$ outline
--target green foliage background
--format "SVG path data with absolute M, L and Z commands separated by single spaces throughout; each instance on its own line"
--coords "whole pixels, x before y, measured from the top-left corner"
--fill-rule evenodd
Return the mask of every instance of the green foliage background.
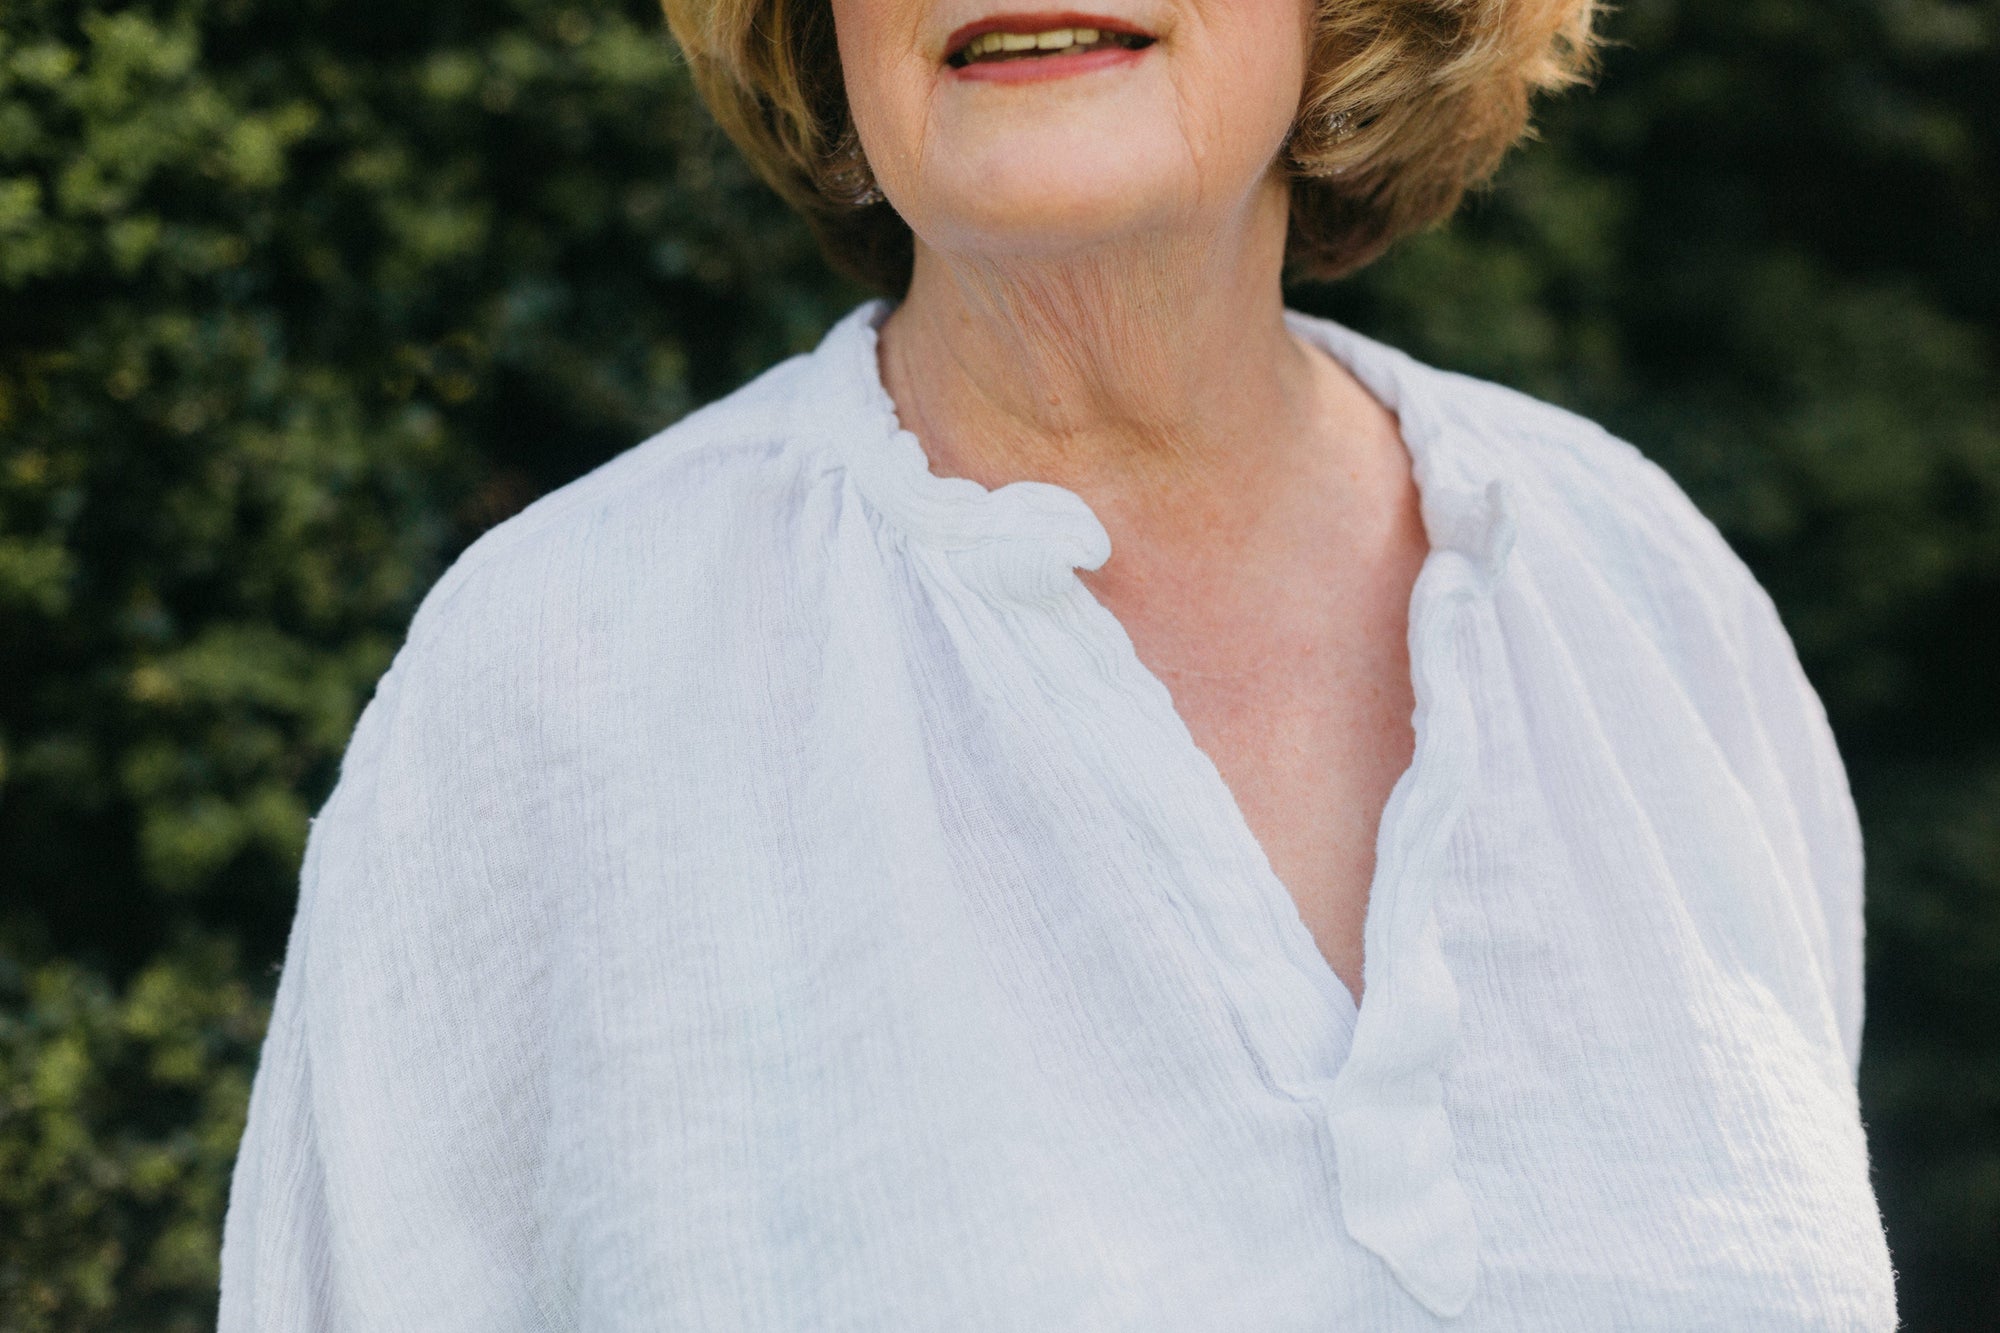
M 483 528 L 812 341 L 861 294 L 827 275 L 806 237 L 709 130 L 649 1 L 6 0 L 0 7 L 0 1329 L 212 1328 L 222 1204 L 293 901 L 306 821 L 330 788 L 347 734 L 429 582 Z M 1593 414 L 1666 465 L 1772 589 L 1834 720 L 1866 823 L 1870 870 L 1870 1018 L 1862 1094 L 1910 1328 L 2000 1327 L 2000 261 L 2000 0 L 1627 0 L 1598 90 L 1548 107 L 1542 135 L 1450 229 L 1415 239 L 1353 281 L 1293 297 L 1432 360 L 1511 383 Z

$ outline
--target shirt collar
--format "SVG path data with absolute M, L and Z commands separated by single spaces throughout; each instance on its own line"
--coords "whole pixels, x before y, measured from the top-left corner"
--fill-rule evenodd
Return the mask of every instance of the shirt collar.
M 804 391 L 795 397 L 795 430 L 831 443 L 865 502 L 902 534 L 945 554 L 977 582 L 1001 595 L 1040 599 L 1063 592 L 1075 568 L 1098 569 L 1110 556 L 1109 535 L 1088 503 L 1074 491 L 1053 483 L 1019 479 L 992 490 L 969 478 L 936 476 L 917 437 L 903 427 L 881 378 L 877 352 L 878 329 L 895 306 L 878 298 L 859 305 L 836 323 L 809 357 Z M 1375 397 L 1397 414 L 1419 491 L 1423 521 L 1432 550 L 1455 552 L 1472 565 L 1477 589 L 1489 589 L 1507 564 L 1514 533 L 1512 491 L 1494 456 L 1447 407 L 1451 377 L 1335 322 L 1286 310 L 1290 330 L 1342 362 Z

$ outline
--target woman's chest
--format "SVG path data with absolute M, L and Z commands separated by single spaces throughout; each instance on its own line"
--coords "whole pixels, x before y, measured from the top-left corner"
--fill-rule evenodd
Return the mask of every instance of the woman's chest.
M 1889 1327 L 1893 1300 L 1858 1118 L 1796 885 L 1771 852 L 1760 816 L 1692 724 L 1603 708 L 1583 682 L 1514 652 L 1485 612 L 1419 621 L 1415 760 L 1382 809 L 1377 894 L 1364 911 L 1370 988 L 1357 1012 L 1156 679 L 1082 635 L 1040 635 L 1023 654 L 959 625 L 981 652 L 939 653 L 837 710 L 801 707 L 740 737 L 744 754 L 786 753 L 784 766 L 705 773 L 698 785 L 617 789 L 633 803 L 592 822 L 575 864 L 618 868 L 588 882 L 564 988 L 591 1022 L 563 1058 L 551 1123 L 574 1170 L 580 1236 L 636 1228 L 627 1247 L 574 1246 L 607 1311 L 655 1264 L 692 1323 L 750 1303 L 778 1321 L 922 1326 L 925 1313 L 995 1311 L 989 1326 L 1220 1327 L 1257 1291 L 1257 1327 L 1661 1327 Z M 653 855 L 629 841 L 634 826 L 657 830 Z M 682 816 L 697 806 L 722 824 L 697 831 Z
M 1119 857 L 1017 788 L 1003 811 L 984 801 L 948 819 L 936 862 L 887 854 L 868 872 L 807 856 L 778 882 L 739 880 L 733 892 L 770 904 L 758 944 L 734 943 L 729 977 L 707 962 L 723 952 L 682 933 L 661 1002 L 595 1032 L 560 1083 L 553 1118 L 585 1236 L 631 1229 L 628 1245 L 578 1244 L 582 1287 L 611 1312 L 656 1264 L 686 1321 L 731 1327 L 731 1309 L 755 1308 L 776 1325 L 1171 1328 L 1433 1328 L 1437 1316 L 1350 1225 L 1349 1188 L 1385 1183 L 1413 1235 L 1433 1234 L 1436 1185 L 1397 1142 L 1387 1181 L 1349 1176 L 1340 1077 L 1356 1044 L 1396 1036 L 1393 982 L 1368 997 L 1351 1032 L 1278 947 L 1205 928 L 1192 901 L 1204 891 L 1147 856 Z M 1807 1032 L 1754 973 L 1713 955 L 1662 946 L 1610 956 L 1591 932 L 1548 928 L 1603 891 L 1575 879 L 1541 839 L 1501 839 L 1478 849 L 1459 839 L 1453 908 L 1438 913 L 1440 949 L 1459 990 L 1457 1038 L 1438 1063 L 1451 1173 L 1468 1205 L 1475 1279 L 1459 1328 L 1879 1327 L 1887 1277 L 1854 1107 Z M 605 914 L 588 956 L 594 975 L 631 976 L 658 970 L 658 933 Z M 1394 1113 L 1386 1132 L 1412 1142 L 1431 1132 L 1416 1113 Z M 1002 849 L 1001 827 L 1043 850 Z M 1103 827 L 1106 810 L 1077 809 L 1077 823 Z
M 1279 673 L 1246 689 L 1227 688 L 1164 670 L 1160 673 L 1195 744 L 1213 764 L 1278 882 L 1285 888 L 1322 959 L 1359 1003 L 1363 991 L 1364 929 L 1381 817 L 1394 784 L 1410 763 L 1413 749 L 1408 678 L 1326 679 Z
M 1269 616 L 1245 616 L 1240 608 L 1175 607 L 1173 616 L 1112 601 L 1137 661 L 1159 682 L 1193 746 L 1169 748 L 1162 761 L 1195 767 L 1206 759 L 1222 781 L 1214 792 L 1218 820 L 1241 823 L 1287 893 L 1325 963 L 1357 1001 L 1363 992 L 1364 929 L 1381 819 L 1391 791 L 1412 762 L 1414 697 L 1407 641 L 1411 584 L 1423 553 L 1420 530 L 1399 550 L 1305 582 L 1328 585 L 1324 597 L 1268 598 Z M 1173 727 L 1135 718 L 1135 741 Z
M 731 1327 L 729 1309 L 756 1308 L 771 1323 L 1172 1328 L 1434 1327 L 1440 1313 L 1408 1266 L 1440 1250 L 1459 1255 L 1472 1280 L 1457 1327 L 1888 1327 L 1889 1278 L 1857 1114 L 1834 1039 L 1782 960 L 1811 948 L 1770 902 L 1785 895 L 1753 848 L 1721 836 L 1728 824 L 1629 799 L 1629 785 L 1543 757 L 1497 699 L 1472 750 L 1442 748 L 1453 719 L 1436 711 L 1406 798 L 1386 817 L 1384 895 L 1371 909 L 1370 989 L 1358 1011 L 1340 995 L 1284 895 L 1201 785 L 1179 783 L 1167 749 L 1111 766 L 1078 760 L 1135 728 L 1110 697 L 1063 702 L 1063 713 L 963 709 L 931 724 L 889 697 L 878 716 L 804 728 L 789 773 L 743 790 L 734 832 L 656 861 L 622 859 L 619 880 L 590 880 L 564 990 L 593 1021 L 566 1043 L 551 1122 L 573 1185 L 581 1287 L 611 1312 L 653 1272 L 686 1322 Z M 1743 900 L 1778 938 L 1753 948 Z M 1391 1237 L 1371 1225 L 1371 1201 L 1399 1219 Z M 652 977 L 642 1009 L 628 1004 L 636 977 Z

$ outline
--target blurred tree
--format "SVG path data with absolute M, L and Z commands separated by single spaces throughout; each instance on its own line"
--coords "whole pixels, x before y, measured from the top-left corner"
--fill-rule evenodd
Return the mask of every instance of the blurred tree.
M 708 129 L 649 1 L 443 0 L 425 6 L 257 0 L 10 0 L 0 11 L 0 1239 L 0 1328 L 211 1327 L 222 1204 L 309 816 L 330 788 L 349 729 L 431 579 L 478 531 L 811 341 L 860 294 L 826 275 L 806 238 Z M 1911 1328 L 2000 1326 L 2000 588 L 2000 245 L 2000 4 L 1922 0 L 1628 0 L 1599 91 L 1551 106 L 1536 144 L 1452 228 L 1417 239 L 1355 280 L 1294 298 L 1448 365 L 1572 404 L 1632 439 L 1680 477 L 1777 596 L 1842 739 L 1870 837 L 1871 1013 L 1863 1092 Z

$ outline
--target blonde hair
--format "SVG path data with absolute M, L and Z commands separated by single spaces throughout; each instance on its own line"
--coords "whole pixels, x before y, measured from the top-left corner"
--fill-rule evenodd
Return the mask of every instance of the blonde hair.
M 1293 184 L 1286 262 L 1294 277 L 1323 280 L 1341 277 L 1375 259 L 1396 239 L 1449 217 L 1467 189 L 1484 181 L 1527 130 L 1531 97 L 1581 81 L 1591 69 L 1595 0 L 1317 0 L 1305 88 L 1284 156 Z M 717 120 L 762 178 L 806 218 L 834 266 L 892 295 L 900 295 L 909 281 L 912 249 L 910 230 L 871 186 L 849 116 L 828 0 L 662 0 L 669 27 L 687 57 L 695 86 Z

